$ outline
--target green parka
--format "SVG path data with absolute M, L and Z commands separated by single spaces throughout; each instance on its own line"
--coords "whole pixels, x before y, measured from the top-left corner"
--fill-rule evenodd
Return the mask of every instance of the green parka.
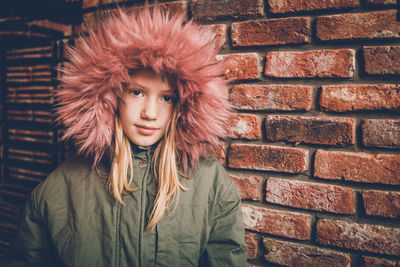
M 90 162 L 79 157 L 67 161 L 50 174 L 48 178 L 34 189 L 26 206 L 16 239 L 11 246 L 9 260 L 1 266 L 94 266 L 98 267 L 153 266 L 246 266 L 247 252 L 244 235 L 239 194 L 236 187 L 223 167 L 214 159 L 208 160 L 204 159 L 200 160 L 198 169 L 191 178 L 180 178 L 186 190 L 181 192 L 176 210 L 171 207 L 153 230 L 145 230 L 151 212 L 157 189 L 157 184 L 151 172 L 151 160 L 154 147 L 135 147 L 134 156 L 134 179 L 131 187 L 138 189 L 122 196 L 124 204 L 119 203 L 106 191 L 106 180 L 94 169 L 90 169 Z

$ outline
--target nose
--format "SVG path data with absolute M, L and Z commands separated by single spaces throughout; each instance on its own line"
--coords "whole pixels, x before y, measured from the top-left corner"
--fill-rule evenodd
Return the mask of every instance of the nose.
M 157 119 L 158 113 L 158 104 L 156 100 L 157 99 L 150 99 L 152 98 L 146 100 L 144 104 L 141 113 L 141 117 L 144 119 L 149 120 L 153 120 Z

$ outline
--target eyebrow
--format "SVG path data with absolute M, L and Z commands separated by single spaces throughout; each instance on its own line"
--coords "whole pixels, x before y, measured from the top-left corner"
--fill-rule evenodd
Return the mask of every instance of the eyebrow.
M 142 89 L 146 89 L 148 90 L 149 88 L 138 83 L 134 82 L 130 85 L 132 86 L 127 86 L 128 90 L 134 88 L 134 87 L 138 87 Z M 160 91 L 163 93 L 170 93 L 168 92 L 174 93 L 174 90 L 170 88 L 171 89 L 165 90 Z

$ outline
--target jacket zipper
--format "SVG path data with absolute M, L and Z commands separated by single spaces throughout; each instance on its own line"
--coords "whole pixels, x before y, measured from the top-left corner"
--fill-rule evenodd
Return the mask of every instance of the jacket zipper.
M 145 204 L 146 188 L 147 178 L 149 174 L 149 170 L 150 166 L 149 159 L 150 150 L 149 148 L 146 152 L 146 161 L 147 163 L 143 179 L 142 179 L 140 200 L 141 198 L 140 205 L 140 216 L 139 237 L 139 267 L 143 266 L 143 261 L 142 242 L 142 237 L 144 230 L 144 226 L 145 210 Z

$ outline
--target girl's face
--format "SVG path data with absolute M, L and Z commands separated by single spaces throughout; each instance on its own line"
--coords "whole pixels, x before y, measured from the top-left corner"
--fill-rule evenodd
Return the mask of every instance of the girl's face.
M 149 70 L 144 69 L 136 72 L 132 75 L 123 94 L 121 103 L 119 107 L 119 113 L 124 133 L 134 144 L 142 146 L 151 146 L 161 139 L 166 131 L 173 110 L 176 97 L 173 90 L 167 82 L 163 80 L 160 76 Z

